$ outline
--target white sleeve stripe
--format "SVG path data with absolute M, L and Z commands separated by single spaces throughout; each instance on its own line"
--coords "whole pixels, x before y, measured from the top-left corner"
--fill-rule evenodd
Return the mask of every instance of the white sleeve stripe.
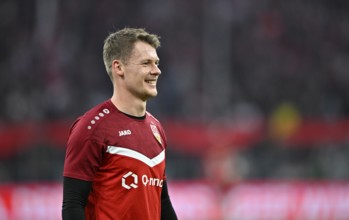
M 108 146 L 106 151 L 107 153 L 121 155 L 130 157 L 138 160 L 141 161 L 151 167 L 153 167 L 161 163 L 165 158 L 165 150 L 163 150 L 160 154 L 155 157 L 151 159 L 144 155 L 136 151 L 126 148 L 119 147 L 115 146 Z

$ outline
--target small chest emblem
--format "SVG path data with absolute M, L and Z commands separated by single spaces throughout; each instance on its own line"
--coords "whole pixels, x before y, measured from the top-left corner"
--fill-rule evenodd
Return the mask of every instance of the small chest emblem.
M 159 132 L 157 128 L 154 124 L 150 124 L 150 127 L 154 136 L 160 144 L 162 144 L 162 140 Z
M 119 136 L 122 136 L 131 135 L 131 131 L 129 130 L 122 130 L 120 131 L 119 132 Z

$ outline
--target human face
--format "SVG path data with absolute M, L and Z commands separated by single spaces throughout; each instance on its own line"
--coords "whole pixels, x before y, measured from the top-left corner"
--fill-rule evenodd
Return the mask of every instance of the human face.
M 141 41 L 135 43 L 133 51 L 127 62 L 124 66 L 124 80 L 126 88 L 134 97 L 141 99 L 144 101 L 151 97 L 155 97 L 157 94 L 157 89 L 156 87 L 158 78 L 161 73 L 161 71 L 158 66 L 159 64 L 159 59 L 155 48 L 148 44 Z

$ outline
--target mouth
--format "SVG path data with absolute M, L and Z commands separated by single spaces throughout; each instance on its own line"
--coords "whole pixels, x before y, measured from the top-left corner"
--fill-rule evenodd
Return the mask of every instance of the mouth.
M 153 80 L 145 80 L 146 83 L 152 86 L 156 86 L 157 80 L 155 79 Z

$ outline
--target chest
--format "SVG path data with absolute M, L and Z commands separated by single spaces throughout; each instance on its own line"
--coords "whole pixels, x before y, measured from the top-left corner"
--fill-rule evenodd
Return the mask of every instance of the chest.
M 106 147 L 111 146 L 123 148 L 132 150 L 141 154 L 149 158 L 155 157 L 161 153 L 165 148 L 164 138 L 160 131 L 161 128 L 154 123 L 146 121 L 142 122 L 138 121 L 130 121 L 120 122 L 115 123 L 110 123 L 106 130 L 104 141 L 104 144 Z

